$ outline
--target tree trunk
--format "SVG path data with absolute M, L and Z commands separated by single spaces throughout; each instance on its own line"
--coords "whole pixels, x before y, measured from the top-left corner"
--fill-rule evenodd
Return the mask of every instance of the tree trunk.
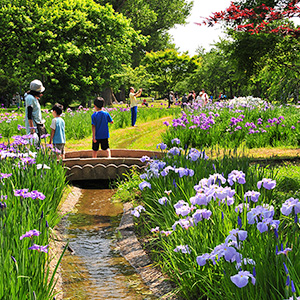
M 112 106 L 114 101 L 116 101 L 116 99 L 114 95 L 113 91 L 111 87 L 106 87 L 102 92 L 102 94 L 101 92 L 103 98 L 105 102 L 105 106 Z

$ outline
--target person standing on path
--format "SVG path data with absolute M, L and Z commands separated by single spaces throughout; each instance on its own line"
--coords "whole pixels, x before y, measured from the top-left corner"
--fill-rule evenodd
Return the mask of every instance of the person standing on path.
M 141 96 L 142 92 L 142 89 L 139 89 L 138 92 L 135 93 L 135 89 L 132 87 L 130 87 L 129 94 L 130 101 L 131 115 L 131 124 L 134 128 L 136 126 L 135 123 L 136 123 L 137 115 L 137 101 L 136 97 L 137 97 Z
M 113 121 L 109 113 L 103 110 L 104 104 L 104 99 L 100 97 L 99 97 L 94 100 L 94 105 L 95 111 L 92 115 L 91 117 L 92 121 L 92 126 L 93 142 L 92 146 L 93 152 L 92 158 L 97 158 L 97 153 L 99 149 L 99 144 L 101 144 L 101 150 L 104 150 L 106 153 L 108 158 L 110 158 L 111 157 L 110 152 L 109 145 L 108 141 L 109 135 L 108 123 L 113 123 Z
M 32 134 L 37 133 L 40 138 L 41 133 L 38 129 L 37 126 L 44 127 L 45 122 L 42 118 L 41 107 L 39 101 L 40 97 L 42 96 L 45 89 L 41 81 L 39 80 L 33 80 L 30 84 L 30 90 L 26 96 L 25 99 L 25 121 L 26 133 L 28 134 Z
M 51 129 L 50 142 L 49 142 L 51 145 L 53 140 L 53 146 L 61 152 L 57 154 L 57 158 L 64 158 L 64 148 L 66 140 L 65 137 L 65 123 L 63 119 L 62 120 L 61 115 L 63 111 L 63 106 L 57 103 L 52 107 L 52 114 L 54 118 L 53 119 L 50 126 Z

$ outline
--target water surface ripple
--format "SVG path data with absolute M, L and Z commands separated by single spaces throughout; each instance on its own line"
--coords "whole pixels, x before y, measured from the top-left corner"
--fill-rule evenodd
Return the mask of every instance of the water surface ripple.
M 81 198 L 76 206 L 76 212 L 69 215 L 64 222 L 64 237 L 69 240 L 70 247 L 76 252 L 73 256 L 67 251 L 62 261 L 62 268 L 64 299 L 88 300 L 119 299 L 131 300 L 156 299 L 149 290 L 143 283 L 140 277 L 128 263 L 119 253 L 115 246 L 116 244 L 116 229 L 119 224 L 123 208 L 122 204 L 111 203 L 110 199 L 115 192 L 110 189 L 83 189 Z

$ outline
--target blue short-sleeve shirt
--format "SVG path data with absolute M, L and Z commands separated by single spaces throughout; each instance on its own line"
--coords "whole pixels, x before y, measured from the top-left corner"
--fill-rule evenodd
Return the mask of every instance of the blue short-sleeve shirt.
M 104 139 L 109 138 L 109 134 L 108 123 L 112 122 L 113 121 L 111 117 L 108 112 L 102 110 L 94 112 L 91 118 L 92 120 L 92 125 L 94 125 L 96 130 L 95 131 L 95 138 L 98 139 Z

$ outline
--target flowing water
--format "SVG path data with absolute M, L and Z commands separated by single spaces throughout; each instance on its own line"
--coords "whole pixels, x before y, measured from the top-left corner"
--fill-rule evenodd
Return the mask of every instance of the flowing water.
M 74 255 L 67 251 L 61 263 L 62 269 L 64 299 L 88 300 L 125 299 L 129 300 L 156 299 L 142 281 L 125 259 L 121 256 L 116 248 L 116 228 L 118 227 L 123 209 L 121 204 L 111 203 L 110 199 L 115 192 L 111 189 L 83 189 L 81 198 L 77 204 L 75 213 L 70 214 L 63 223 L 64 231 L 64 237 L 69 240 L 69 245 L 74 251 Z

